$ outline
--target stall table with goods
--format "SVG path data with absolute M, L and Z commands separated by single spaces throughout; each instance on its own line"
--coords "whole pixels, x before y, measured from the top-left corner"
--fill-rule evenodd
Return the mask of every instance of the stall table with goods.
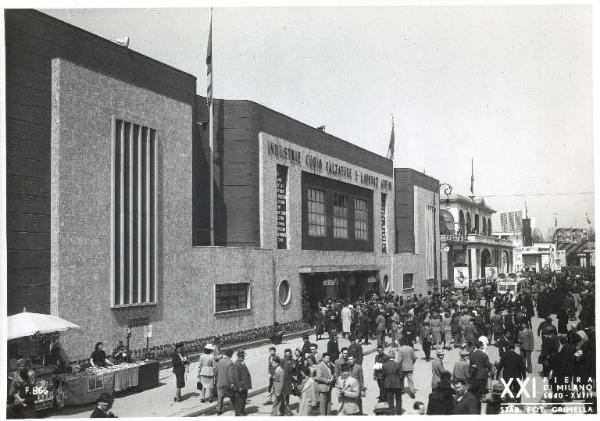
M 119 392 L 134 388 L 138 391 L 158 386 L 159 370 L 159 365 L 158 361 L 139 361 L 141 362 L 124 363 L 103 368 L 95 367 L 87 368 L 84 372 L 57 375 L 62 383 L 65 394 L 65 404 L 74 406 L 77 405 L 83 405 L 95 402 L 102 393 L 108 393 Z

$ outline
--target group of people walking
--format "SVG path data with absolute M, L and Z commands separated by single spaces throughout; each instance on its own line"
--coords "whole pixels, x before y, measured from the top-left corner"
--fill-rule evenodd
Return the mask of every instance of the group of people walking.
M 403 414 L 402 398 L 405 393 L 414 400 L 416 396 L 415 376 L 431 376 L 431 392 L 425 402 L 415 401 L 411 414 L 498 414 L 503 404 L 520 404 L 519 383 L 513 379 L 524 379 L 539 369 L 541 375 L 548 378 L 553 390 L 587 380 L 595 368 L 594 285 L 593 274 L 564 270 L 561 274 L 551 273 L 533 276 L 520 284 L 520 291 L 498 294 L 493 284 L 459 291 L 432 292 L 424 296 L 401 297 L 393 294 L 375 295 L 349 303 L 330 301 L 320 307 L 313 318 L 315 338 L 314 342 L 305 334 L 302 347 L 284 349 L 282 355 L 273 345 L 265 359 L 265 373 L 269 381 L 264 405 L 269 405 L 272 416 L 298 415 L 363 414 L 363 399 L 376 399 L 375 413 Z M 200 357 L 197 380 L 203 403 L 217 399 L 217 414 L 222 414 L 224 399 L 229 397 L 237 415 L 245 415 L 246 394 L 252 387 L 250 373 L 244 362 L 245 351 L 239 350 L 234 363 L 231 349 L 222 353 L 209 343 Z M 173 369 L 177 378 L 176 401 L 180 399 L 188 362 L 178 346 L 173 355 Z M 365 358 L 363 345 L 377 342 L 372 371 L 365 373 L 362 366 Z M 419 346 L 431 371 L 415 373 Z M 456 353 L 459 358 L 452 367 L 445 368 L 445 353 Z M 376 381 L 378 390 L 367 393 L 365 379 L 371 376 Z M 537 360 L 532 360 L 532 354 L 538 347 L 541 339 L 541 351 Z M 340 346 L 338 332 L 349 341 L 347 346 Z M 543 322 L 533 326 L 536 309 Z M 500 379 L 511 386 L 508 394 Z M 299 402 L 295 412 L 289 404 Z M 550 398 L 558 403 L 569 399 Z M 319 347 L 326 334 L 327 342 Z M 568 315 L 566 323 L 561 317 Z

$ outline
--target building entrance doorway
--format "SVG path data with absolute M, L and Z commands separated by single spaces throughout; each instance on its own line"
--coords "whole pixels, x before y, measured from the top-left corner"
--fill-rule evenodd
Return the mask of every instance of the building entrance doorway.
M 485 279 L 486 277 L 486 267 L 491 264 L 491 255 L 488 249 L 483 249 L 481 253 L 481 272 L 480 277 Z
M 356 300 L 374 292 L 379 294 L 380 286 L 378 271 L 358 271 L 354 272 L 327 272 L 319 273 L 301 274 L 303 294 L 303 307 L 312 312 L 317 310 L 319 304 L 324 305 L 330 300 L 334 301 L 340 299 L 344 301 L 349 302 Z

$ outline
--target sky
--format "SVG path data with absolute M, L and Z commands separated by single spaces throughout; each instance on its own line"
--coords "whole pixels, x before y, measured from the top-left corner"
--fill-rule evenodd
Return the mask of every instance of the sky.
M 214 94 L 216 98 L 252 100 L 314 127 L 325 125 L 328 133 L 384 156 L 388 147 L 393 113 L 395 128 L 395 167 L 412 167 L 453 186 L 453 193 L 469 195 L 471 163 L 474 159 L 475 193 L 498 212 L 526 208 L 544 234 L 553 227 L 556 219 L 559 227 L 586 227 L 586 212 L 594 222 L 592 47 L 592 8 L 588 5 L 538 5 L 460 6 L 230 7 L 213 9 L 213 56 Z M 109 39 L 129 36 L 129 48 L 197 76 L 197 94 L 206 95 L 206 54 L 209 20 L 208 8 L 157 8 L 153 9 L 79 9 L 41 10 L 48 14 Z

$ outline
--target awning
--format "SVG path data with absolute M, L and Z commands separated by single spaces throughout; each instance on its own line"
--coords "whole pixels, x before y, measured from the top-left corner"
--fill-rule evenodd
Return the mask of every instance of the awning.
M 307 274 L 314 273 L 320 273 L 343 272 L 356 272 L 375 271 L 379 271 L 384 267 L 377 265 L 328 265 L 326 266 L 303 266 L 299 267 L 299 273 L 303 273 Z

